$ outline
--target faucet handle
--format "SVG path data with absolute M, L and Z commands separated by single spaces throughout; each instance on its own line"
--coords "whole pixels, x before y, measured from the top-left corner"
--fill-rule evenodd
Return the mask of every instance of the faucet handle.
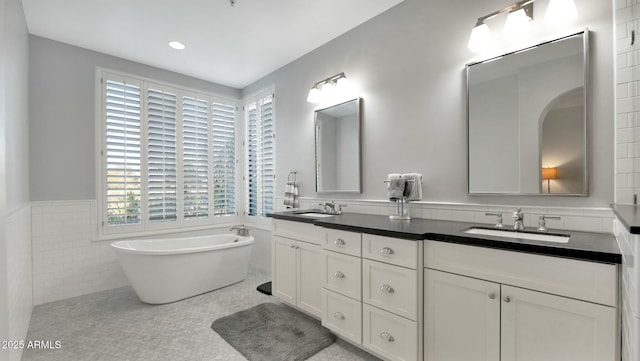
M 546 228 L 546 220 L 549 219 L 555 220 L 559 220 L 562 218 L 558 216 L 556 216 L 540 215 L 538 224 L 537 231 L 541 232 L 545 232 L 549 229 Z
M 502 213 L 492 213 L 488 212 L 484 214 L 487 216 L 496 216 L 496 223 L 494 227 L 497 228 L 501 229 L 504 228 L 503 221 L 503 217 Z
M 337 208 L 338 207 L 336 211 L 337 214 L 342 214 L 342 208 L 349 206 L 345 204 L 337 204 Z

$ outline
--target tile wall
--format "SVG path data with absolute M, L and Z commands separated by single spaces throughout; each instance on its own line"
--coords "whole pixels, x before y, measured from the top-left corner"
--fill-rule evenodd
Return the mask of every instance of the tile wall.
M 91 242 L 95 235 L 95 200 L 84 201 L 32 202 L 33 288 L 33 297 L 35 305 L 124 286 L 129 284 L 124 275 L 108 242 Z
M 612 223 L 614 216 L 612 210 L 608 208 L 547 207 L 521 207 L 525 217 L 525 227 L 537 227 L 539 215 L 547 215 L 560 216 L 561 220 L 547 220 L 547 227 L 551 228 L 603 233 L 612 233 Z M 516 206 L 471 204 L 416 202 L 409 204 L 411 217 L 488 224 L 495 224 L 496 216 L 485 216 L 486 212 L 503 213 L 503 221 L 505 225 L 513 225 L 511 216 Z M 388 215 L 395 209 L 391 202 L 379 200 L 346 200 L 332 199 L 337 203 L 347 205 L 344 212 Z M 300 198 L 300 209 L 307 209 L 318 208 L 318 203 L 331 200 L 325 198 L 321 199 L 315 198 Z M 278 211 L 285 211 L 282 197 L 276 197 L 274 205 Z
M 640 47 L 640 5 L 637 0 L 615 0 L 616 11 L 615 16 L 616 31 L 615 36 L 615 51 L 616 107 L 616 129 L 615 202 L 621 204 L 633 204 L 634 194 L 640 196 L 640 58 L 639 54 Z M 635 41 L 632 46 L 632 31 L 635 32 Z
M 25 340 L 29 325 L 33 307 L 32 284 L 31 211 L 31 206 L 27 205 L 7 216 L 7 266 L 9 305 L 9 340 Z M 11 349 L 8 360 L 17 361 L 21 359 L 22 349 Z

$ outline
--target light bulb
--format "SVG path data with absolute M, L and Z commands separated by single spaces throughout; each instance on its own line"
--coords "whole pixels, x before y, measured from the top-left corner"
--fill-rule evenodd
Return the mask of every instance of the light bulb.
M 474 52 L 478 52 L 484 50 L 492 46 L 493 40 L 490 31 L 487 25 L 482 23 L 473 28 L 468 44 L 468 48 Z
M 550 0 L 547 10 L 545 14 L 544 21 L 547 26 L 552 27 L 562 25 L 567 23 L 577 18 L 577 11 L 576 6 L 573 0 Z

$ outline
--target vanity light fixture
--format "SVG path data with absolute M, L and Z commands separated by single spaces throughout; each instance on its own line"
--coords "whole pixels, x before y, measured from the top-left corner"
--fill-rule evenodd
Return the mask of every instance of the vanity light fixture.
M 314 103 L 321 103 L 330 101 L 336 99 L 340 99 L 346 97 L 353 96 L 354 91 L 352 85 L 343 72 L 340 73 L 315 83 L 308 93 L 307 102 Z
M 503 13 L 508 13 L 503 32 L 504 36 L 508 38 L 514 38 L 526 35 L 529 31 L 529 21 L 533 20 L 534 0 L 522 0 L 487 15 L 478 18 L 476 24 L 471 33 L 468 45 L 469 49 L 476 52 L 486 49 L 492 44 L 492 40 L 490 30 L 485 22 Z M 577 17 L 577 12 L 574 0 L 550 0 L 545 16 L 545 24 L 548 26 L 556 26 L 572 20 Z
M 542 168 L 541 177 L 543 180 L 547 180 L 548 192 L 550 195 L 550 180 L 553 179 L 557 179 L 558 177 L 558 173 L 557 175 L 558 168 L 556 167 L 548 167 L 546 168 Z

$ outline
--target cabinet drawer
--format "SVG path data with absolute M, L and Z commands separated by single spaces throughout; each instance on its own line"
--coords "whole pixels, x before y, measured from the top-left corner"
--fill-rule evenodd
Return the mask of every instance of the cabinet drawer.
M 363 260 L 363 301 L 369 304 L 383 309 L 413 320 L 417 320 L 417 303 L 419 286 L 417 280 L 417 271 L 370 260 Z
M 416 269 L 418 262 L 418 245 L 419 241 L 415 241 L 367 234 L 363 234 L 363 258 L 375 260 L 400 266 Z
M 324 238 L 324 229 L 313 225 L 314 224 L 298 222 L 274 219 L 272 225 L 273 236 L 274 235 L 292 239 L 300 240 L 319 245 L 321 245 Z
M 418 327 L 417 323 L 365 304 L 363 306 L 363 346 L 380 355 L 389 360 L 405 361 L 418 360 Z
M 322 253 L 323 261 L 322 265 L 323 283 L 323 287 L 333 291 L 357 300 L 361 300 L 361 278 L 362 274 L 361 259 L 357 257 L 329 251 L 323 249 Z
M 353 342 L 357 344 L 362 344 L 362 306 L 361 302 L 349 298 L 324 289 L 322 291 L 322 325 Z
M 361 257 L 361 233 L 352 232 L 330 229 L 326 229 L 326 238 L 324 241 L 323 248 L 334 251 L 358 257 Z
M 426 241 L 424 246 L 425 258 L 425 267 L 510 285 L 588 301 L 616 307 L 618 282 L 617 269 L 615 265 L 584 261 L 548 256 L 501 250 L 434 241 Z

